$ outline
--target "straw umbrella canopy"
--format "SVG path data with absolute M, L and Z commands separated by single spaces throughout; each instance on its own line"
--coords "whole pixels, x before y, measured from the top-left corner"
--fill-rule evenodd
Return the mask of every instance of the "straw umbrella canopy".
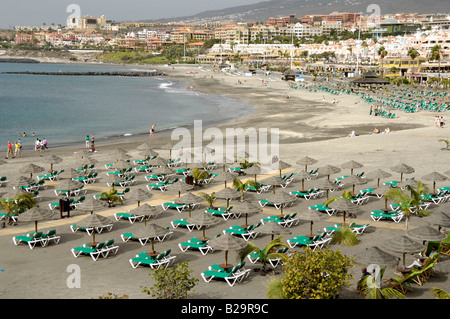
M 9 184 L 14 187 L 27 186 L 32 184 L 35 183 L 35 180 L 31 178 L 23 176 L 20 176 L 14 180 Z
M 416 253 L 424 250 L 425 246 L 421 243 L 405 235 L 400 236 L 395 238 L 392 238 L 382 242 L 382 246 L 386 249 L 395 252 L 403 254 L 403 267 L 406 268 L 405 261 L 405 257 L 406 253 Z
M 406 232 L 406 235 L 412 238 L 417 240 L 430 241 L 439 241 L 447 237 L 444 233 L 441 232 L 430 226 L 423 226 L 410 230 Z
M 140 150 L 147 150 L 152 149 L 155 147 L 151 144 L 146 142 L 144 143 L 143 143 L 136 147 L 138 148 L 135 149 Z
M 254 179 L 256 183 L 256 180 L 257 182 L 256 175 L 261 174 L 261 170 L 262 171 L 260 166 L 256 164 L 255 164 L 250 167 L 243 170 L 245 174 L 250 175 L 254 175 Z
M 127 151 L 121 148 L 115 148 L 112 153 L 112 158 L 116 161 L 123 160 L 127 160 L 131 157 L 130 156 Z
M 301 179 L 302 183 L 302 192 L 305 191 L 304 186 L 304 181 L 309 179 L 311 176 L 310 174 L 303 170 L 300 170 L 295 172 L 295 177 L 299 179 Z
M 123 171 L 131 167 L 133 165 L 130 162 L 125 159 L 119 159 L 113 164 L 113 168 L 118 170 Z
M 141 201 L 149 200 L 152 196 L 152 194 L 150 192 L 146 191 L 141 188 L 133 188 L 127 195 L 126 197 L 128 200 L 137 201 L 138 208 L 139 206 Z
M 343 222 L 345 226 L 345 223 L 346 213 L 355 213 L 359 211 L 360 209 L 358 205 L 353 203 L 348 200 L 344 198 L 341 199 L 337 200 L 336 200 L 331 203 L 328 206 L 333 209 L 334 209 L 338 212 L 343 212 Z
M 275 190 L 276 186 L 279 186 L 283 184 L 284 182 L 280 177 L 276 176 L 271 176 L 261 181 L 261 184 L 266 185 L 271 185 L 273 188 L 273 192 L 275 195 Z
M 386 252 L 375 246 L 371 247 L 367 248 L 363 251 L 354 255 L 355 259 L 363 263 L 370 264 L 378 264 L 382 266 L 396 267 L 401 258 L 390 254 Z
M 236 177 L 237 179 L 238 175 L 237 173 L 227 171 L 220 174 L 214 178 L 214 181 L 223 182 L 224 182 L 225 189 L 227 186 L 227 182 L 233 182 Z
M 52 154 L 52 155 L 45 157 L 41 160 L 45 163 L 49 163 L 51 165 L 50 168 L 50 172 L 53 172 L 53 164 L 57 164 L 62 162 L 63 160 L 63 159 L 57 156 Z
M 422 177 L 423 180 L 428 181 L 432 181 L 433 183 L 433 194 L 437 193 L 436 192 L 436 182 L 449 180 L 448 179 L 445 175 L 444 175 L 437 172 L 432 172 Z
M 269 194 L 266 200 L 272 203 L 276 204 L 280 204 L 281 217 L 282 215 L 283 217 L 283 209 L 285 204 L 293 202 L 296 200 L 296 197 L 285 191 L 280 191 L 282 192 L 278 192 L 275 194 Z
M 151 241 L 152 245 L 152 249 L 151 253 L 148 253 L 149 256 L 153 257 L 158 255 L 154 248 L 154 244 L 155 238 L 162 236 L 163 236 L 167 233 L 167 229 L 156 224 L 152 223 L 147 225 L 143 227 L 138 228 L 134 233 L 133 231 L 133 236 L 137 236 L 139 238 L 149 238 Z
M 117 186 L 116 182 L 117 183 L 119 183 L 123 181 L 124 180 L 123 177 L 120 176 L 116 174 L 110 174 L 106 176 L 106 183 L 108 186 L 111 185 L 111 187 Z
M 175 200 L 175 203 L 180 204 L 188 204 L 189 212 L 189 217 L 191 217 L 191 208 L 193 204 L 197 204 L 202 202 L 203 200 L 202 198 L 190 192 L 180 197 Z
M 206 228 L 217 223 L 218 223 L 218 219 L 209 214 L 205 214 L 204 212 L 200 212 L 196 214 L 195 214 L 191 217 L 189 217 L 185 220 L 190 224 L 192 224 L 201 227 L 203 237 L 198 239 L 202 241 L 207 241 L 210 239 L 206 237 L 205 230 Z
M 93 213 L 90 214 L 90 215 L 76 223 L 78 227 L 91 228 L 93 228 L 92 235 L 92 243 L 90 243 L 91 246 L 95 246 L 97 244 L 95 240 L 95 228 L 104 227 L 112 224 L 112 220 L 107 217 Z M 81 205 L 81 204 L 76 208 L 78 209 Z
M 278 161 L 270 165 L 277 167 L 276 168 L 278 171 L 279 169 L 279 175 L 281 178 L 281 171 L 284 169 L 291 168 L 292 166 L 292 165 L 288 163 L 281 160 Z
M 159 175 L 166 175 L 174 173 L 174 170 L 166 165 L 162 166 L 152 169 L 152 173 Z
M 291 234 L 292 233 L 290 229 L 282 226 L 278 224 L 279 223 L 273 221 L 269 221 L 263 225 L 258 227 L 257 230 L 258 233 L 267 234 L 271 235 L 271 240 L 273 240 L 275 235 L 287 234 Z
M 185 193 L 192 190 L 194 187 L 195 186 L 179 181 L 178 182 L 171 184 L 167 187 L 167 191 L 168 189 L 169 193 L 171 192 L 177 192 L 179 198 L 181 195 L 181 193 Z
M 69 191 L 80 188 L 84 185 L 82 182 L 80 182 L 70 179 L 64 179 L 66 180 L 61 180 L 55 188 L 61 191 Z
M 351 175 L 353 175 L 353 171 L 354 169 L 363 167 L 363 164 L 360 163 L 353 160 L 349 160 L 351 161 L 346 162 L 341 165 L 341 168 L 346 169 L 350 169 L 351 171 Z
M 14 188 L 1 196 L 3 197 L 1 198 L 10 198 L 8 199 L 12 200 L 17 196 L 21 194 L 27 193 L 26 191 L 21 188 Z
M 147 218 L 154 217 L 155 217 L 163 213 L 164 212 L 163 210 L 145 203 L 145 204 L 139 206 L 133 209 L 129 210 L 129 213 L 137 215 L 146 216 Z M 145 225 L 147 219 L 145 219 Z
M 351 175 L 346 177 L 345 176 L 342 180 L 342 183 L 347 184 L 352 184 L 353 188 L 352 189 L 352 193 L 354 197 L 355 189 L 355 185 L 361 185 L 367 183 L 367 180 L 363 178 L 359 177 L 355 175 Z
M 165 144 L 159 147 L 159 149 L 166 150 L 170 151 L 169 152 L 169 159 L 171 160 L 173 145 L 170 143 L 166 143 L 168 144 Z
M 307 171 L 307 166 L 310 165 L 317 163 L 317 160 L 307 156 L 304 157 L 296 161 L 296 164 L 300 165 L 304 165 L 305 167 L 305 171 Z
M 367 175 L 367 177 L 373 179 L 377 179 L 377 187 L 380 187 L 380 179 L 385 178 L 391 177 L 392 175 L 390 173 L 380 169 L 377 169 L 377 170 L 369 172 Z
M 322 190 L 326 190 L 327 195 L 327 199 L 328 201 L 329 194 L 329 190 L 336 189 L 337 187 L 337 185 L 333 182 L 327 179 L 322 179 L 315 183 L 315 187 Z
M 330 165 L 327 165 L 323 167 L 320 167 L 318 171 L 320 175 L 323 175 L 328 177 L 329 180 L 330 176 L 330 175 L 335 174 L 341 172 L 341 169 L 338 167 Z
M 215 250 L 221 250 L 225 251 L 225 263 L 220 265 L 220 267 L 225 268 L 229 268 L 234 267 L 228 263 L 228 251 L 236 251 L 241 250 L 247 247 L 248 243 L 242 238 L 237 237 L 232 235 L 228 233 L 225 233 L 208 241 L 208 245 Z
M 55 217 L 55 213 L 51 210 L 36 206 L 35 206 L 30 209 L 18 215 L 18 220 L 24 222 L 35 222 L 35 232 L 39 231 L 38 230 L 38 221 L 47 220 L 51 219 Z
M 32 163 L 31 163 L 22 167 L 20 170 L 21 173 L 30 173 L 30 178 L 32 178 L 33 173 L 38 173 L 43 171 L 46 170 L 42 167 Z
M 262 212 L 262 207 L 259 205 L 252 204 L 252 203 L 248 201 L 245 201 L 233 207 L 233 212 L 237 214 L 240 214 L 245 216 L 245 225 L 242 227 L 248 227 L 248 223 L 247 219 L 248 215 L 254 214 Z
M 312 232 L 312 230 L 314 222 L 319 221 L 321 221 L 327 218 L 324 214 L 320 214 L 315 210 L 305 210 L 307 211 L 298 213 L 297 218 L 301 220 L 308 221 L 310 222 L 310 237 L 313 237 Z
M 219 191 L 214 194 L 216 198 L 225 199 L 226 199 L 227 203 L 227 207 L 229 207 L 229 203 L 230 199 L 231 199 L 239 198 L 241 195 L 241 193 L 235 189 L 229 188 L 228 187 Z
M 71 179 L 74 178 L 79 177 L 81 176 L 81 172 L 73 168 L 68 169 L 70 170 L 65 170 L 60 176 L 63 178 L 67 178 Z
M 95 159 L 89 156 L 83 156 L 83 157 L 78 159 L 77 161 L 77 165 L 81 167 L 86 165 L 90 165 L 98 163 L 99 162 Z
M 437 226 L 438 226 L 438 230 L 440 231 L 441 227 L 450 227 L 450 217 L 443 211 L 432 212 L 429 216 L 424 217 L 424 220 L 430 224 Z
M 168 160 L 160 157 L 159 156 L 155 158 L 149 160 L 147 164 L 150 166 L 158 166 L 158 167 L 162 166 L 166 166 L 166 165 L 168 162 Z
M 403 174 L 410 174 L 415 172 L 415 169 L 408 165 L 403 163 L 402 163 L 389 168 L 393 171 L 397 173 L 400 173 L 400 181 L 403 181 Z
M 95 210 L 98 210 L 103 209 L 107 207 L 107 204 L 103 201 L 98 200 L 92 197 L 88 197 L 78 205 L 76 207 L 77 210 L 87 212 L 91 212 L 92 215 Z

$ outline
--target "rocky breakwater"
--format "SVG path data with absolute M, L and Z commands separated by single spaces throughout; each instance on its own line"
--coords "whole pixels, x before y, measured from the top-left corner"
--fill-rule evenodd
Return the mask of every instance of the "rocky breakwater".
M 115 76 L 138 77 L 164 76 L 167 74 L 156 70 L 151 71 L 131 71 L 127 72 L 127 71 L 95 72 L 32 72 L 28 71 L 10 72 L 3 72 L 0 74 L 15 74 L 36 75 L 59 76 Z
M 34 59 L 24 58 L 10 58 L 8 58 L 4 57 L 0 58 L 0 63 L 40 63 L 40 61 Z

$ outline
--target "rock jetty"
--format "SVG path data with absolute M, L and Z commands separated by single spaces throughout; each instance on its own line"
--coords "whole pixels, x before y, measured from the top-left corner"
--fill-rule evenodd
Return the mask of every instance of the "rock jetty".
M 113 72 L 32 72 L 28 71 L 10 72 L 1 72 L 1 74 L 15 74 L 36 75 L 40 75 L 63 76 L 115 76 L 138 77 L 164 76 L 167 75 L 163 72 L 153 70 L 155 71 L 132 71 L 128 72 L 124 71 L 118 72 L 117 71 Z

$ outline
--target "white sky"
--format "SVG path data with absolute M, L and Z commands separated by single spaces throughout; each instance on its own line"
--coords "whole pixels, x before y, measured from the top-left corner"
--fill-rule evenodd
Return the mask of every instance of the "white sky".
M 65 25 L 67 18 L 72 12 L 67 12 L 67 7 L 71 4 L 77 4 L 80 8 L 81 16 L 89 14 L 95 17 L 100 17 L 103 13 L 108 20 L 123 21 L 132 21 L 145 19 L 166 18 L 192 15 L 198 13 L 208 10 L 222 9 L 236 6 L 257 3 L 264 0 L 121 0 L 17 0 L 0 0 L 0 28 L 11 28 L 17 25 L 40 26 L 44 23 L 51 25 L 52 23 Z

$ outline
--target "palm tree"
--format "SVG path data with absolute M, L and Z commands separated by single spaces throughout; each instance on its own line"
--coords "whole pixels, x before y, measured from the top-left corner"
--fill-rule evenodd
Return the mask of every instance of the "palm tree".
M 434 287 L 430 288 L 430 289 L 433 295 L 436 299 L 450 299 L 450 294 L 448 293 L 444 290 L 439 288 Z
M 359 284 L 360 290 L 363 295 L 366 299 L 405 299 L 405 295 L 404 295 L 396 289 L 387 287 L 388 288 L 382 288 L 377 285 L 375 278 L 371 275 L 367 275 L 360 280 Z M 381 280 L 385 271 L 385 268 L 381 268 L 379 275 Z
M 428 215 L 428 211 L 424 210 L 419 211 L 419 206 L 422 201 L 422 195 L 429 193 L 428 186 L 420 181 L 418 181 L 416 187 L 410 185 L 406 185 L 406 189 L 410 191 L 410 195 L 406 194 L 402 189 L 398 188 L 389 190 L 385 195 L 387 199 L 391 199 L 392 200 L 399 205 L 399 208 L 405 216 L 405 230 L 408 231 L 409 220 L 412 214 L 415 213 L 422 215 Z
M 249 186 L 254 187 L 257 191 L 259 188 L 259 183 L 253 180 L 247 180 L 246 182 L 242 182 L 239 178 L 236 177 L 233 182 L 233 187 L 237 189 L 237 190 L 241 192 L 241 201 L 245 200 L 244 199 L 244 193 L 247 186 Z
M 213 207 L 213 205 L 216 199 L 215 194 L 215 192 L 210 193 L 212 194 L 202 193 L 201 194 L 201 195 L 209 205 L 209 208 L 212 209 Z
M 382 75 L 384 78 L 384 73 L 383 60 L 384 58 L 387 54 L 387 52 L 384 46 L 380 46 L 382 47 L 379 47 L 378 52 L 377 52 L 380 58 L 381 62 L 380 61 L 381 67 Z
M 263 248 L 258 248 L 253 242 L 249 242 L 247 247 L 238 253 L 238 257 L 242 263 L 247 256 L 253 253 L 258 256 L 258 261 L 262 263 L 263 267 L 262 270 L 264 274 L 268 271 L 266 267 L 270 259 L 276 259 L 287 260 L 288 256 L 284 253 L 280 253 L 276 252 L 278 248 L 284 247 L 288 247 L 288 245 L 281 242 L 282 235 L 271 241 L 268 245 Z
M 0 210 L 5 210 L 7 214 L 6 219 L 7 224 L 10 225 L 12 224 L 12 220 L 11 216 L 22 212 L 35 206 L 36 205 L 36 201 L 32 193 L 24 193 L 18 195 L 12 199 L 6 198 L 7 199 L 0 198 Z
M 198 182 L 202 179 L 206 179 L 210 177 L 210 175 L 207 171 L 198 169 L 199 168 L 194 168 L 191 170 L 193 179 L 195 185 L 199 185 L 200 183 Z
M 348 246 L 352 246 L 357 245 L 359 241 L 356 235 L 349 226 L 345 224 L 345 211 L 344 213 L 344 222 L 342 227 L 337 231 L 333 232 L 332 243 L 338 243 L 343 244 Z M 337 200 L 351 200 L 353 197 L 352 191 L 348 190 L 344 190 L 340 197 L 333 197 L 328 199 L 324 204 L 324 207 L 331 203 Z
M 119 195 L 117 195 L 117 190 L 113 187 L 107 192 L 102 192 L 99 196 L 100 199 L 102 200 L 106 200 L 108 204 L 108 207 L 114 207 L 116 202 L 123 204 L 123 201 Z
M 441 62 L 442 48 L 440 45 L 436 45 L 431 48 L 430 59 L 436 61 L 438 61 L 439 65 L 438 66 L 439 78 L 439 82 L 440 84 L 441 76 Z

